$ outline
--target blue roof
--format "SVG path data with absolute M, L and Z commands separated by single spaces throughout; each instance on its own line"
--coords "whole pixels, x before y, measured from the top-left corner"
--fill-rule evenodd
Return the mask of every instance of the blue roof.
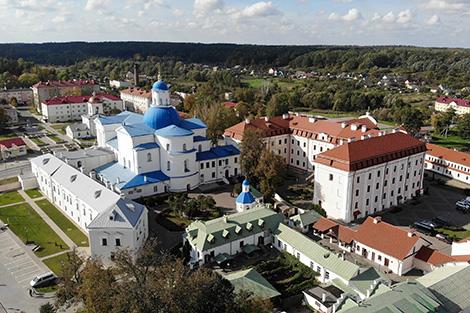
M 196 153 L 196 160 L 199 161 L 209 160 L 214 159 L 221 158 L 229 156 L 239 155 L 240 151 L 233 145 L 226 145 L 224 146 L 220 146 L 214 147 L 207 151 L 204 151 Z
M 248 179 L 246 179 L 243 181 L 243 185 L 248 186 L 249 186 L 249 182 Z
M 113 162 L 102 166 L 95 169 L 96 173 L 104 177 L 108 181 L 112 184 L 116 184 L 120 190 L 125 189 L 132 188 L 149 184 L 152 184 L 164 181 L 168 181 L 170 178 L 161 171 L 156 171 L 148 173 L 140 174 L 136 174 L 116 162 Z M 117 183 L 118 179 L 121 182 Z
M 146 135 L 150 135 L 154 133 L 154 129 L 148 127 L 144 124 L 138 124 L 130 125 L 124 124 L 120 127 L 124 130 L 132 137 L 142 136 Z
M 103 116 L 98 118 L 102 125 L 120 124 L 121 123 L 126 122 L 126 124 L 129 124 L 142 123 L 142 115 L 133 112 L 125 111 L 113 116 Z
M 149 142 L 151 143 L 146 143 L 140 144 L 133 148 L 137 151 L 144 150 L 160 148 L 158 144 L 154 142 Z
M 190 130 L 189 130 L 179 127 L 175 125 L 171 125 L 164 128 L 159 129 L 155 131 L 155 134 L 164 137 L 172 137 L 189 136 L 195 134 Z
M 250 193 L 252 192 L 241 192 L 238 196 L 236 200 L 236 203 L 249 204 L 256 202 L 254 196 Z
M 175 108 L 171 106 L 151 106 L 145 113 L 143 119 L 144 122 L 147 126 L 156 130 L 166 127 L 170 125 L 177 125 L 181 122 L 178 114 Z
M 206 137 L 202 136 L 194 136 L 193 141 L 196 142 L 200 142 L 210 140 Z
M 156 82 L 153 85 L 152 89 L 154 90 L 165 91 L 169 90 L 168 86 L 167 85 L 164 81 L 160 80 Z
M 189 119 L 184 119 L 180 121 L 180 126 L 184 128 L 191 129 L 200 129 L 207 128 L 207 125 L 201 120 L 197 118 L 191 118 Z

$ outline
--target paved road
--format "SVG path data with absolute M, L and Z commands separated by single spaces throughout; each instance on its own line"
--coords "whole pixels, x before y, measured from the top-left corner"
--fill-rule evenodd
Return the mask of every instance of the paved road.
M 39 307 L 48 301 L 52 302 L 52 299 L 33 298 L 29 296 L 28 290 L 29 286 L 29 281 L 36 275 L 49 271 L 49 269 L 9 230 L 0 233 L 0 302 L 8 312 L 19 312 L 23 311 L 29 313 L 34 313 L 39 312 Z

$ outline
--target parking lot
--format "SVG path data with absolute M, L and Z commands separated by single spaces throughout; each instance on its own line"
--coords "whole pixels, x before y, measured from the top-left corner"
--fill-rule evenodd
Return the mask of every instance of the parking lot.
M 32 252 L 27 249 L 9 230 L 5 231 L 0 231 L 0 302 L 8 312 L 38 312 L 40 305 L 46 303 L 48 299 L 34 298 L 30 297 L 28 291 L 30 280 L 37 275 L 49 271 L 42 262 L 37 259 Z
M 428 193 L 419 198 L 417 202 L 413 204 L 411 202 L 401 206 L 401 211 L 397 212 L 390 211 L 383 214 L 382 217 L 386 221 L 397 226 L 408 226 L 417 221 L 425 219 L 431 219 L 438 216 L 443 217 L 451 223 L 452 225 L 465 228 L 470 230 L 470 214 L 465 214 L 457 210 L 455 205 L 456 201 L 460 200 L 465 197 L 463 190 L 443 185 L 430 184 L 426 184 L 429 189 Z

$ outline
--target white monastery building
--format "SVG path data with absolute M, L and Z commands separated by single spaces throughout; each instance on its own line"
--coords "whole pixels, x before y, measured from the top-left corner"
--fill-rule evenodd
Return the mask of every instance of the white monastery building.
M 121 111 L 123 110 L 123 103 L 121 99 L 112 95 L 106 94 L 95 94 L 92 96 L 67 96 L 52 98 L 45 100 L 41 103 L 41 111 L 44 120 L 51 123 L 81 120 L 83 115 L 107 114 L 114 109 Z M 90 106 L 93 111 L 90 113 Z
M 152 103 L 152 93 L 144 89 L 137 87 L 134 87 L 125 89 L 120 92 L 120 96 L 124 103 L 125 109 L 139 113 L 143 113 L 147 111 L 150 107 Z
M 206 136 L 207 126 L 198 118 L 182 119 L 175 108 L 171 106 L 169 89 L 165 82 L 159 80 L 152 87 L 152 105 L 143 115 L 126 111 L 114 116 L 104 116 L 96 119 L 97 142 L 99 147 L 106 148 L 114 152 L 116 161 L 97 168 L 96 175 L 107 187 L 124 196 L 132 199 L 170 191 L 175 192 L 191 190 L 203 184 L 221 181 L 240 174 L 239 150 L 233 145 L 226 144 L 213 147 L 210 140 Z
M 43 194 L 73 222 L 81 228 L 89 237 L 91 256 L 105 260 L 112 259 L 115 252 L 119 249 L 128 249 L 132 256 L 137 256 L 148 236 L 148 220 L 146 207 L 130 200 L 123 199 L 117 194 L 109 190 L 83 173 L 49 153 L 35 158 L 31 160 L 32 171 Z
M 347 222 L 390 208 L 421 194 L 423 189 L 424 159 L 426 148 L 425 144 L 405 133 L 397 132 L 357 141 L 349 142 L 317 155 L 314 162 L 315 170 L 314 203 L 325 209 L 329 217 Z
M 441 112 L 445 112 L 449 110 L 450 109 L 454 109 L 457 115 L 461 115 L 470 113 L 470 100 L 463 99 L 457 98 L 444 97 L 440 97 L 436 99 L 435 104 L 435 110 Z
M 462 182 L 470 185 L 470 154 L 468 153 L 458 151 L 433 144 L 427 144 L 427 149 L 425 163 L 425 169 L 431 173 L 436 173 Z
M 373 117 L 368 114 L 357 119 L 340 122 L 328 120 L 321 118 L 302 116 L 298 114 L 294 115 L 284 114 L 283 116 L 258 118 L 253 120 L 247 119 L 227 129 L 224 134 L 225 137 L 237 144 L 241 142 L 246 131 L 259 131 L 264 138 L 265 143 L 268 149 L 283 157 L 289 166 L 302 170 L 311 172 L 315 171 L 313 162 L 316 155 L 337 146 L 350 141 L 363 139 L 369 136 L 375 136 L 381 133 L 377 126 L 377 122 Z

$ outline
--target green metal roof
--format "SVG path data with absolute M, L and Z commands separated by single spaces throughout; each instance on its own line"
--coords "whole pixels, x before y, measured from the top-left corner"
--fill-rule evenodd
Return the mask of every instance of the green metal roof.
M 317 221 L 322 216 L 315 211 L 311 210 L 300 214 L 298 214 L 291 217 L 290 218 L 291 221 L 294 222 L 295 226 L 298 226 L 303 227 L 311 225 Z
M 279 296 L 280 294 L 262 275 L 258 273 L 255 269 L 251 268 L 251 269 L 236 272 L 226 275 L 225 278 L 231 282 L 235 289 L 235 292 L 243 291 L 247 291 L 252 292 L 253 296 L 258 297 L 263 299 L 267 299 Z
M 238 240 L 266 230 L 273 232 L 278 226 L 283 219 L 283 215 L 270 210 L 266 205 L 260 204 L 255 206 L 251 209 L 240 213 L 237 213 L 207 221 L 196 221 L 190 224 L 186 229 L 186 237 L 191 244 L 202 251 L 220 246 L 235 240 Z
M 359 270 L 359 266 L 341 258 L 341 257 L 328 250 L 308 237 L 293 229 L 284 224 L 280 224 L 276 233 L 277 237 L 282 241 L 294 247 L 298 251 L 303 254 L 316 263 L 327 269 L 327 270 L 336 274 L 347 281 L 358 274 Z
M 342 306 L 335 312 L 342 313 L 354 313 L 401 312 L 426 313 L 430 312 L 441 313 L 447 312 L 443 305 L 433 293 L 428 290 L 421 284 L 414 282 L 403 282 L 395 286 L 389 291 L 374 296 L 358 304 L 354 307 L 351 307 L 351 301 L 346 308 L 346 306 Z
M 390 284 L 390 280 L 380 273 L 375 269 L 376 268 L 371 267 L 370 268 L 353 278 L 351 280 L 349 284 L 355 289 L 357 290 L 364 295 L 368 292 L 367 291 L 377 278 Z

